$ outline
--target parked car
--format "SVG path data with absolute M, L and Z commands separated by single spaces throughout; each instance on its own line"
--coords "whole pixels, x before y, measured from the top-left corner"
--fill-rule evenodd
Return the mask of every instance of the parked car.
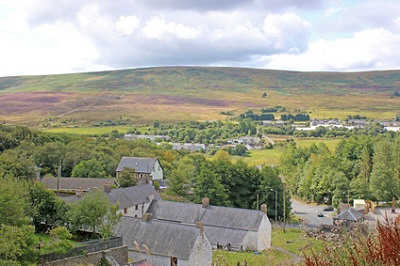
M 318 217 L 324 217 L 324 213 L 322 211 L 318 211 L 317 214 Z
M 324 208 L 323 211 L 332 211 L 335 209 L 331 206 L 328 206 Z

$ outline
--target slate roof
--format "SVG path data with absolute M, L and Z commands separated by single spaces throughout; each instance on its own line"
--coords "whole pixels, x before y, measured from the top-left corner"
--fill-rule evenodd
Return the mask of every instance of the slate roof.
M 203 208 L 201 204 L 196 204 L 176 202 L 158 200 L 153 202 L 147 212 L 153 213 L 153 219 L 169 220 L 184 223 L 194 224 L 199 221 L 204 223 L 205 229 L 207 226 L 222 227 L 232 229 L 238 229 L 252 231 L 258 231 L 259 226 L 263 218 L 263 214 L 261 211 L 245 209 L 232 208 L 226 207 L 210 206 Z
M 155 200 L 159 200 L 160 196 L 159 195 L 152 185 L 148 184 L 144 184 L 146 185 L 141 185 L 124 188 L 120 188 L 112 189 L 111 192 L 104 192 L 109 199 L 111 204 L 119 203 L 119 209 L 127 208 L 145 203 L 149 203 L 150 201 L 149 196 L 153 195 Z M 83 197 L 75 196 L 65 197 L 63 199 L 66 203 L 71 203 L 79 200 Z
M 190 254 L 197 239 L 200 235 L 200 230 L 191 225 L 185 225 L 154 220 L 151 220 L 144 222 L 140 219 L 132 217 L 122 217 L 120 222 L 116 226 L 114 231 L 117 236 L 123 237 L 123 244 L 135 248 L 134 241 L 138 243 L 143 253 L 145 253 L 145 250 L 142 245 L 146 245 L 150 249 L 150 253 L 154 255 L 160 255 L 170 257 L 176 257 L 179 259 L 183 259 L 187 260 L 190 258 Z
M 134 186 L 123 188 L 112 189 L 110 193 L 106 193 L 113 205 L 119 201 L 119 208 L 121 209 L 130 207 L 141 204 L 150 202 L 149 195 L 153 195 L 155 200 L 159 200 L 160 196 L 159 195 L 151 184 L 146 184 L 142 185 Z
M 342 212 L 333 218 L 335 220 L 344 220 L 353 221 L 357 221 L 363 218 L 363 214 L 359 212 L 352 208 L 350 208 L 345 211 Z
M 147 174 L 151 173 L 154 166 L 157 160 L 157 159 L 152 158 L 136 157 L 122 157 L 122 158 L 116 170 L 118 172 L 122 171 L 125 167 L 132 168 L 134 168 L 136 173 L 147 173 Z
M 60 180 L 59 185 L 59 189 L 62 190 L 76 190 L 77 188 L 81 188 L 86 191 L 92 188 L 97 188 L 103 190 L 106 183 L 109 182 L 112 184 L 114 183 L 114 179 L 110 178 L 89 178 L 61 177 Z M 39 181 L 43 183 L 44 183 L 45 186 L 52 190 L 57 190 L 57 178 L 55 177 L 44 177 Z

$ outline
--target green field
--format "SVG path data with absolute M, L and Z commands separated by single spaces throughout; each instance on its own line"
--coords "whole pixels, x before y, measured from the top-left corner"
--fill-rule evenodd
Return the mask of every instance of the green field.
M 222 113 L 231 112 L 236 116 L 249 109 L 256 110 L 267 107 L 282 106 L 286 108 L 286 113 L 302 112 L 309 114 L 311 118 L 333 118 L 344 119 L 351 115 L 360 115 L 378 119 L 391 119 L 400 112 L 400 97 L 396 97 L 400 87 L 400 70 L 345 73 L 331 72 L 302 72 L 236 68 L 190 67 L 162 67 L 158 68 L 134 69 L 73 74 L 40 76 L 0 77 L 0 122 L 11 124 L 25 125 L 36 128 L 73 127 L 88 127 L 94 123 L 108 120 L 115 121 L 122 119 L 130 126 L 150 124 L 157 120 L 163 123 L 174 123 L 182 121 L 201 121 L 232 118 Z M 268 97 L 261 97 L 265 92 Z
M 250 165 L 266 165 L 275 166 L 279 165 L 279 159 L 283 152 L 283 146 L 276 145 L 273 149 L 265 150 L 266 149 L 260 150 L 253 150 L 249 151 L 249 155 L 244 157 L 240 157 L 234 156 L 234 160 L 242 159 Z M 330 150 L 334 152 L 337 145 L 342 139 L 294 139 L 298 147 L 309 147 L 313 144 L 325 143 Z M 272 137 L 274 140 L 274 136 L 269 136 Z

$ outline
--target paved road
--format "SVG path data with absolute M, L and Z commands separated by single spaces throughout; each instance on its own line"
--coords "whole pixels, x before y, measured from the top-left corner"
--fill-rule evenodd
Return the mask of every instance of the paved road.
M 322 212 L 324 213 L 324 217 L 318 217 L 317 214 L 318 211 L 323 211 L 323 210 L 325 206 L 316 206 L 304 204 L 301 203 L 292 199 L 291 206 L 292 206 L 292 210 L 296 215 L 301 217 L 303 219 L 304 223 L 307 227 L 316 227 L 321 224 L 327 224 L 332 225 L 332 220 L 331 215 L 332 217 L 333 212 Z

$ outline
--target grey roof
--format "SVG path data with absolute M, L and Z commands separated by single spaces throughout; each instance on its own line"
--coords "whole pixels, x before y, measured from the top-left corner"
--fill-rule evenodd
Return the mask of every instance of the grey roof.
M 160 196 L 159 195 L 152 185 L 148 184 L 144 184 L 146 185 L 141 185 L 124 188 L 120 188 L 112 189 L 110 193 L 104 192 L 109 199 L 111 204 L 119 203 L 119 209 L 127 208 L 145 203 L 149 203 L 151 195 L 153 195 L 155 200 L 159 200 Z M 82 197 L 75 195 L 68 197 L 64 197 L 63 200 L 68 203 L 71 203 L 80 200 Z
M 142 245 L 146 245 L 149 249 L 151 254 L 178 258 L 188 260 L 197 238 L 200 236 L 200 230 L 193 226 L 189 225 L 185 225 L 154 220 L 151 220 L 144 222 L 140 219 L 132 217 L 122 217 L 120 222 L 116 226 L 114 231 L 117 236 L 123 237 L 123 244 L 135 249 L 134 240 L 138 243 L 143 253 L 145 253 L 145 250 Z
M 142 185 L 134 186 L 123 188 L 112 189 L 110 193 L 106 193 L 113 204 L 118 202 L 120 209 L 131 207 L 137 205 L 150 202 L 149 195 L 153 195 L 155 200 L 159 200 L 160 196 L 151 184 L 146 184 Z
M 333 218 L 335 220 L 344 220 L 353 221 L 357 221 L 363 218 L 363 214 L 359 212 L 352 208 L 350 208 L 345 211 L 342 212 Z
M 103 189 L 105 184 L 108 182 L 112 184 L 114 183 L 114 179 L 110 178 L 89 178 L 61 177 L 59 181 L 59 189 L 62 190 L 76 190 L 77 188 L 81 188 L 86 191 L 92 188 L 97 188 L 102 190 Z M 52 190 L 57 190 L 57 179 L 59 178 L 53 177 L 43 177 L 40 181 L 45 184 L 45 186 Z
M 125 167 L 130 168 L 134 168 L 136 173 L 151 173 L 154 166 L 157 160 L 157 159 L 152 158 L 136 157 L 122 157 L 122 158 L 116 170 L 118 172 L 122 171 Z
M 185 223 L 194 224 L 199 221 L 203 222 L 205 227 L 210 226 L 220 227 L 253 231 L 258 231 L 261 222 L 264 214 L 261 211 L 245 209 L 231 208 L 226 207 L 210 206 L 203 208 L 201 204 L 196 204 L 176 202 L 158 200 L 153 202 L 147 211 L 152 213 L 154 218 L 157 219 L 175 221 Z
M 242 244 L 243 240 L 247 234 L 248 232 L 247 230 L 235 229 L 223 228 L 221 227 L 205 226 L 204 229 L 207 234 L 208 237 L 210 242 L 214 245 L 215 245 L 219 244 L 224 246 L 228 244 L 229 243 L 234 249 L 239 250 Z

